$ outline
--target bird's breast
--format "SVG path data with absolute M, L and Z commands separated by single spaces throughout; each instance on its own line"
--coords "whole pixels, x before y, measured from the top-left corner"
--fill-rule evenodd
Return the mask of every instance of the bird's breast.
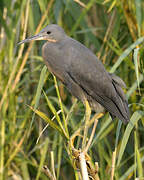
M 64 77 L 66 69 L 66 63 L 64 61 L 63 55 L 64 57 L 63 51 L 60 47 L 59 44 L 53 43 L 47 42 L 49 43 L 45 43 L 42 48 L 42 55 L 45 63 L 49 71 L 55 75 L 56 75 L 63 83 L 65 78 Z

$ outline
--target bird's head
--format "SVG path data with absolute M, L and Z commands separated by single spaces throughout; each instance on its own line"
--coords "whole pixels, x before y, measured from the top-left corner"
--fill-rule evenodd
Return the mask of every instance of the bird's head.
M 49 25 L 43 29 L 37 34 L 26 39 L 25 39 L 18 43 L 18 44 L 22 44 L 28 42 L 36 40 L 46 40 L 50 42 L 57 42 L 63 39 L 64 39 L 64 38 L 66 35 L 63 29 L 59 26 L 55 24 L 50 24 L 52 25 Z

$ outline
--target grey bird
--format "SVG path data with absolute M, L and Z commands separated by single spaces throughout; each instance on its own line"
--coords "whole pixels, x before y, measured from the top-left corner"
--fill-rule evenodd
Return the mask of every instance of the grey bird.
M 71 94 L 80 100 L 85 104 L 85 99 L 88 101 L 92 109 L 96 112 L 102 112 L 104 108 L 109 112 L 113 120 L 116 116 L 119 119 L 124 123 L 128 123 L 130 118 L 128 104 L 124 93 L 121 87 L 126 87 L 122 79 L 115 75 L 107 72 L 104 67 L 100 60 L 94 55 L 92 51 L 79 42 L 66 35 L 63 29 L 59 26 L 55 24 L 51 24 L 41 30 L 39 34 L 35 35 L 24 40 L 19 43 L 20 44 L 32 41 L 33 40 L 46 40 L 47 42 L 43 45 L 42 50 L 42 56 L 47 67 L 49 71 L 55 75 L 67 88 Z

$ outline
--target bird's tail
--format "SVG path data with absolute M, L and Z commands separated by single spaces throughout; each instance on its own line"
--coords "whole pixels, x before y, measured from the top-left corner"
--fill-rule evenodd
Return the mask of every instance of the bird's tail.
M 130 120 L 130 114 L 128 106 L 128 102 L 124 93 L 122 89 L 122 87 L 126 87 L 125 83 L 120 78 L 113 74 L 110 74 L 110 77 L 111 75 L 113 85 L 116 91 L 117 96 L 115 100 L 115 106 L 116 104 L 118 111 L 119 109 L 119 114 L 118 112 L 117 117 L 125 123 L 125 124 L 129 122 Z M 114 117 L 115 119 L 115 115 L 111 114 L 113 120 Z

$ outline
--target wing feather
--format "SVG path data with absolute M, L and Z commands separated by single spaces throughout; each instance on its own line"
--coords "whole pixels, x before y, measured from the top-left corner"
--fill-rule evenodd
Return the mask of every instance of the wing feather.
M 114 82 L 111 77 L 110 75 L 105 69 L 103 65 L 91 51 L 84 46 L 83 45 L 81 46 L 73 47 L 73 53 L 74 55 L 70 57 L 70 65 L 68 70 L 71 76 L 78 85 L 89 95 L 96 101 L 102 105 L 106 110 L 110 112 L 110 113 L 113 117 L 117 117 L 123 121 L 124 122 L 125 122 L 129 121 L 128 108 L 126 108 L 127 104 L 126 105 L 126 100 L 123 92 L 117 80 Z M 119 79 L 121 78 L 116 78 Z

